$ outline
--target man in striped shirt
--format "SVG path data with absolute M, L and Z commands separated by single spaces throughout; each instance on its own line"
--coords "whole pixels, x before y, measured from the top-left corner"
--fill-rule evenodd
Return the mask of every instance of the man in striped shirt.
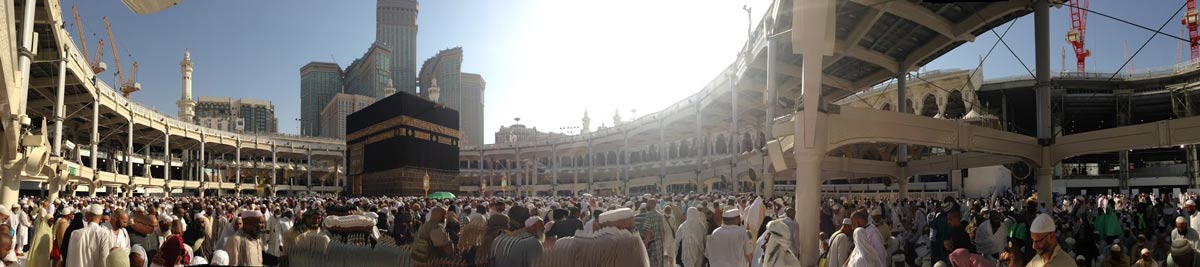
M 544 223 L 540 217 L 536 216 L 530 216 L 524 222 L 524 227 L 506 233 L 496 238 L 493 244 L 494 248 L 493 252 L 493 256 L 495 260 L 495 267 L 525 267 L 532 266 L 535 261 L 542 256 L 542 244 L 539 237 L 544 230 Z

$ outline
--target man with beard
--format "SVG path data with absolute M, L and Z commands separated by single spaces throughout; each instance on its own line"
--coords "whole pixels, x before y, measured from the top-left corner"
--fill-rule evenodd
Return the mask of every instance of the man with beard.
M 1043 267 L 1073 267 L 1077 264 L 1071 259 L 1069 254 L 1063 251 L 1058 245 L 1056 234 L 1056 226 L 1051 216 L 1046 214 L 1039 214 L 1034 220 L 1030 227 L 1030 239 L 1033 248 L 1037 251 L 1037 255 L 1029 262 L 1027 266 Z
M 827 254 L 826 253 L 827 266 L 844 266 L 849 257 L 854 245 L 850 237 L 853 233 L 854 229 L 850 218 L 845 218 L 842 222 L 842 227 L 839 231 L 834 233 L 830 239 L 829 250 Z
M 984 208 L 981 212 L 986 215 L 987 220 L 979 224 L 975 231 L 974 240 L 979 252 L 990 260 L 994 260 L 998 259 L 1000 253 L 1007 244 L 1008 225 L 1002 222 L 1000 214 L 995 211 Z
M 260 238 L 261 229 L 265 228 L 265 221 L 261 212 L 256 210 L 248 210 L 241 213 L 241 218 L 243 221 L 243 225 L 240 230 L 225 243 L 224 250 L 229 254 L 230 260 L 230 265 L 254 266 L 259 266 L 263 265 L 263 249 Z
M 283 246 L 284 252 L 280 260 L 282 262 L 287 262 L 287 256 L 292 248 L 295 247 L 298 237 L 310 232 L 316 234 L 320 234 L 323 230 L 321 227 L 322 214 L 320 210 L 314 209 L 309 209 L 303 213 L 301 222 L 294 225 L 283 234 Z
M 868 223 L 867 211 L 863 210 L 857 210 L 851 216 L 851 222 L 855 229 L 853 235 L 855 246 L 847 262 L 847 266 L 863 267 L 876 266 L 884 266 L 890 261 L 890 257 L 887 252 L 882 237 L 875 226 Z M 947 216 L 947 222 L 957 217 Z M 948 224 L 947 227 L 953 227 L 954 225 Z M 947 230 L 947 239 L 949 236 L 949 230 Z M 934 243 L 935 246 L 942 243 Z
M 1171 236 L 1170 240 L 1180 240 L 1178 239 L 1186 240 L 1194 249 L 1197 248 L 1197 244 L 1200 243 L 1200 234 L 1197 233 L 1197 231 L 1189 227 L 1185 218 L 1181 217 L 1177 217 L 1175 221 L 1176 225 L 1176 231 L 1171 231 Z

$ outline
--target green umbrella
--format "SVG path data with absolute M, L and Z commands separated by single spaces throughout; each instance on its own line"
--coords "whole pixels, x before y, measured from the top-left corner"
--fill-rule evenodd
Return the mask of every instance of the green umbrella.
M 455 198 L 455 195 L 449 192 L 441 191 L 440 192 L 436 192 L 428 195 L 428 198 L 435 199 L 451 199 Z

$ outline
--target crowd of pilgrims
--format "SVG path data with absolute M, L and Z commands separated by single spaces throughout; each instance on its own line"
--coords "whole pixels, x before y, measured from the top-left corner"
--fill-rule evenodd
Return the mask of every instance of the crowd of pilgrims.
M 797 219 L 792 197 L 763 198 L 752 194 L 683 194 L 593 197 L 461 197 L 441 200 L 411 197 L 171 197 L 69 197 L 50 201 L 27 196 L 0 213 L 0 246 L 0 266 L 62 267 L 187 266 L 657 266 L 753 266 L 1039 266 L 1200 266 L 1200 218 L 1194 193 L 1148 194 L 1056 195 L 1054 201 L 1038 201 L 1036 197 L 1010 192 L 987 198 L 876 199 L 848 196 L 821 199 L 819 217 Z M 800 223 L 819 224 L 819 240 L 798 240 Z M 802 263 L 804 252 L 821 256 Z M 356 245 L 366 250 L 344 250 Z

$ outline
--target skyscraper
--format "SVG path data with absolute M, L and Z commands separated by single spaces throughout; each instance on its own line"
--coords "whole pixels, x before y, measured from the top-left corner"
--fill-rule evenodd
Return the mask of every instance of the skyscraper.
M 376 18 L 376 43 L 387 47 L 391 53 L 391 77 L 397 90 L 416 94 L 417 79 L 416 74 L 416 45 L 418 5 L 417 0 L 378 0 Z
M 484 144 L 484 94 L 486 86 L 486 82 L 481 75 L 472 73 L 461 73 L 460 79 L 461 93 L 461 104 L 459 109 L 460 119 L 460 129 L 464 136 L 460 138 L 460 144 Z
M 426 60 L 422 65 L 419 78 L 419 84 L 422 90 L 420 96 L 429 98 L 428 91 L 428 87 L 432 86 L 433 80 L 437 79 L 437 85 L 440 89 L 440 96 L 437 102 L 456 110 L 460 110 L 461 106 L 461 88 L 460 79 L 463 56 L 461 46 L 440 51 L 437 55 Z
M 366 96 L 378 99 L 388 96 L 387 90 L 391 76 L 390 70 L 391 54 L 389 49 L 378 44 L 373 44 L 362 57 L 355 60 L 345 69 L 344 76 L 344 93 Z
M 310 136 L 315 136 L 319 135 L 321 130 L 320 123 L 320 112 L 335 94 L 342 92 L 343 81 L 341 68 L 336 63 L 320 62 L 311 62 L 300 68 L 301 84 L 301 135 Z
M 338 93 L 332 99 L 323 109 L 320 115 L 322 122 L 322 132 L 320 136 L 333 138 L 344 139 L 346 134 L 346 116 L 374 103 L 376 99 L 368 96 Z

